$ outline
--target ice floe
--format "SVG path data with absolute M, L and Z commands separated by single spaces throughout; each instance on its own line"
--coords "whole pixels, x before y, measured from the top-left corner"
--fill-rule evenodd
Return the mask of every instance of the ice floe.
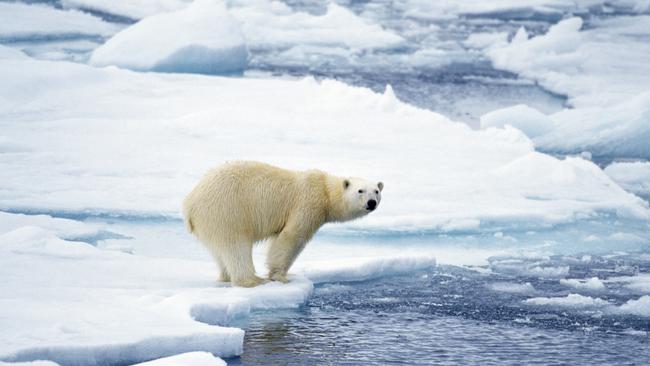
M 474 130 L 432 112 L 412 107 L 396 99 L 390 89 L 382 94 L 332 81 L 299 80 L 233 79 L 186 75 L 144 74 L 110 68 L 98 69 L 79 64 L 31 60 L 1 60 L 0 75 L 4 81 L 0 96 L 2 138 L 15 144 L 12 148 L 21 152 L 0 155 L 0 166 L 6 177 L 0 196 L 0 207 L 9 210 L 36 213 L 177 217 L 181 200 L 204 171 L 229 159 L 256 159 L 293 169 L 319 168 L 334 174 L 363 176 L 386 182 L 386 199 L 381 210 L 366 219 L 332 227 L 412 232 L 435 230 L 444 232 L 475 231 L 501 224 L 523 228 L 546 227 L 604 214 L 645 221 L 650 215 L 647 202 L 621 189 L 592 162 L 577 158 L 559 159 L 533 151 L 532 142 L 515 128 Z
M 96 66 L 112 65 L 140 71 L 185 72 L 210 74 L 240 72 L 245 68 L 248 54 L 243 35 L 237 23 L 229 14 L 224 4 L 219 1 L 209 0 L 197 0 L 188 7 L 176 11 L 154 15 L 146 18 L 116 34 L 104 44 L 93 51 L 89 64 Z
M 551 27 L 546 34 L 530 37 L 522 27 L 510 42 L 497 42 L 486 48 L 486 53 L 491 59 L 495 67 L 514 72 L 523 77 L 534 80 L 550 91 L 568 96 L 571 108 L 545 116 L 534 109 L 518 106 L 489 113 L 481 118 L 484 126 L 515 125 L 529 135 L 540 149 L 564 153 L 576 153 L 587 151 L 598 157 L 649 157 L 650 153 L 647 142 L 650 134 L 647 121 L 650 114 L 650 64 L 648 60 L 650 45 L 644 40 L 649 36 L 650 16 L 640 15 L 593 20 L 586 29 L 581 18 L 575 17 L 563 20 Z

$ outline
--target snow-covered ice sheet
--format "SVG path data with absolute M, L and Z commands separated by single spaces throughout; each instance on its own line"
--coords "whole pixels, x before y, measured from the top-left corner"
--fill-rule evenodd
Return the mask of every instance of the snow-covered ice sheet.
M 573 153 L 587 151 L 598 157 L 650 157 L 650 151 L 647 142 L 650 137 L 650 126 L 647 122 L 650 117 L 650 44 L 646 41 L 650 34 L 650 15 L 636 15 L 591 20 L 586 28 L 581 18 L 575 17 L 563 20 L 551 27 L 546 34 L 530 38 L 524 28 L 520 29 L 510 42 L 498 41 L 487 47 L 485 52 L 491 59 L 495 67 L 514 72 L 526 78 L 534 80 L 549 91 L 568 96 L 569 108 L 546 116 L 532 109 L 519 106 L 489 113 L 481 118 L 483 127 L 510 125 L 516 126 L 528 134 L 539 148 L 552 152 Z
M 116 34 L 105 43 L 93 51 L 88 63 L 95 66 L 113 65 L 139 71 L 157 71 L 214 74 L 240 72 L 245 68 L 248 54 L 244 38 L 238 24 L 229 14 L 224 4 L 219 1 L 209 0 L 197 0 L 187 7 L 180 10 L 150 16 Z
M 648 203 L 622 190 L 593 163 L 579 158 L 559 159 L 533 151 L 532 142 L 515 128 L 474 131 L 463 124 L 451 122 L 441 115 L 409 106 L 397 100 L 389 87 L 383 95 L 331 81 L 318 82 L 309 78 L 300 81 L 224 78 L 187 75 L 141 74 L 113 68 L 98 69 L 74 63 L 11 59 L 1 61 L 0 76 L 4 80 L 0 94 L 0 141 L 11 141 L 13 145 L 0 156 L 3 185 L 0 195 L 0 207 L 12 211 L 98 215 L 128 214 L 138 216 L 177 217 L 181 200 L 206 170 L 230 159 L 255 159 L 294 169 L 319 168 L 334 174 L 361 176 L 386 182 L 385 197 L 382 208 L 365 219 L 334 227 L 341 228 L 416 232 L 424 230 L 453 231 L 479 231 L 501 225 L 523 228 L 545 227 L 605 213 L 628 219 L 648 220 Z

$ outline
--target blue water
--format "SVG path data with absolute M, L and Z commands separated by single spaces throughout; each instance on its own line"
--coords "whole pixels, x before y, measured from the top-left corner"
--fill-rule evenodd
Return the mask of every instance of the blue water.
M 350 284 L 330 284 L 318 286 L 306 305 L 298 311 L 255 313 L 244 328 L 246 332 L 244 353 L 241 357 L 228 360 L 229 365 L 366 364 L 479 364 L 483 365 L 558 364 L 583 364 L 644 365 L 650 360 L 650 319 L 634 316 L 619 316 L 604 314 L 596 310 L 540 307 L 521 304 L 524 299 L 534 296 L 566 296 L 570 291 L 555 280 L 497 274 L 487 275 L 461 267 L 440 266 L 431 271 Z M 573 267 L 569 275 L 582 277 L 610 270 L 615 273 L 616 261 L 598 258 L 591 266 Z M 490 284 L 509 283 L 531 283 L 536 293 L 509 293 L 492 290 Z M 620 304 L 634 297 L 623 289 L 611 286 L 603 297 L 615 304 Z M 625 259 L 646 273 L 650 267 L 650 262 L 634 260 L 632 256 Z

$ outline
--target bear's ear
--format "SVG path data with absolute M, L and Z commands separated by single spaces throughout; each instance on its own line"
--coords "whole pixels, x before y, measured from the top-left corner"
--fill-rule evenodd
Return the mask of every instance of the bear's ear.
M 378 182 L 377 187 L 378 185 L 379 190 L 382 191 L 384 187 L 384 183 L 382 182 Z
M 350 181 L 347 179 L 345 179 L 343 183 L 344 190 L 345 189 L 347 189 L 350 185 Z

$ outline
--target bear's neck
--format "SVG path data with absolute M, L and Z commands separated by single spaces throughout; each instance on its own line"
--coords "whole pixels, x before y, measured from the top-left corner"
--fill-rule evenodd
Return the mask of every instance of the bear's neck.
M 327 176 L 326 183 L 326 187 L 329 203 L 328 207 L 329 209 L 327 217 L 328 222 L 346 221 L 350 219 L 348 216 L 350 211 L 346 205 L 346 201 L 344 197 L 345 190 L 344 185 L 344 179 L 339 177 L 331 176 Z

